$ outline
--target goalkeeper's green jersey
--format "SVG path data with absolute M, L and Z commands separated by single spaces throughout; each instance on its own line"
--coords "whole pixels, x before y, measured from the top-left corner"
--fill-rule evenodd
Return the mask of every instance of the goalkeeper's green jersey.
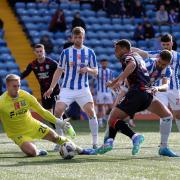
M 0 120 L 2 121 L 3 127 L 9 138 L 17 135 L 19 134 L 23 134 L 28 133 L 28 132 L 33 126 L 33 122 L 34 124 L 37 120 L 33 118 L 30 111 L 31 109 L 36 112 L 46 120 L 51 121 L 49 122 L 55 123 L 56 121 L 56 117 L 42 107 L 38 102 L 36 98 L 27 92 L 23 90 L 19 90 L 17 98 L 13 98 L 9 96 L 7 92 L 6 92 L 1 96 L 0 97 Z

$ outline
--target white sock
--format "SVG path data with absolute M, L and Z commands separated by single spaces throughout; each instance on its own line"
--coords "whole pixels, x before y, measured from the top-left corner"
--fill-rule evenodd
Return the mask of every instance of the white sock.
M 168 142 L 168 138 L 170 134 L 172 126 L 172 123 L 173 117 L 169 116 L 170 117 L 161 118 L 160 121 L 160 126 L 161 142 L 161 146 L 163 147 L 167 147 Z
M 175 119 L 176 125 L 179 132 L 180 132 L 180 119 Z
M 89 118 L 89 126 L 91 131 L 92 137 L 92 141 L 93 145 L 97 144 L 96 145 L 98 144 L 98 122 L 96 117 L 92 117 L 94 118 Z
M 59 124 L 55 124 L 55 130 L 58 135 L 63 136 L 64 135 L 63 130 L 60 126 Z M 63 117 L 59 118 L 60 119 L 64 120 L 61 118 Z

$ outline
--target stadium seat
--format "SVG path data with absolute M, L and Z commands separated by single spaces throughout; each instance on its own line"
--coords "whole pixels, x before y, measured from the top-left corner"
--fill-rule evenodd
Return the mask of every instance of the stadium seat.
M 96 15 L 94 11 L 88 10 L 83 10 L 82 12 L 81 10 L 81 15 L 85 17 L 95 17 L 95 15 Z
M 26 8 L 29 9 L 36 9 L 37 5 L 36 7 L 36 3 L 30 3 L 30 2 L 26 4 Z
M 24 86 L 28 86 L 28 81 L 24 79 L 21 80 L 21 85 Z
M 137 42 L 137 46 L 140 47 L 147 47 L 148 44 L 147 41 L 146 41 L 141 40 Z
M 94 38 L 98 38 L 98 37 L 97 33 L 92 31 L 88 31 L 87 34 L 87 38 L 90 39 Z
M 98 18 L 98 22 L 103 25 L 104 24 L 110 24 L 111 22 L 110 18 L 103 17 L 99 17 L 101 18 Z M 97 18 L 96 17 L 96 19 L 97 19 Z
M 0 46 L 2 47 L 7 45 L 6 41 L 5 41 L 2 39 L 0 39 Z M 1 53 L 1 52 L 0 51 L 0 53 Z
M 19 70 L 19 66 L 15 63 L 11 62 L 7 62 L 6 65 L 7 69 L 9 70 L 16 69 L 14 70 Z
M 180 39 L 180 33 L 179 32 L 175 32 L 173 35 L 176 39 Z
M 7 72 L 10 74 L 15 74 L 20 76 L 20 71 L 16 69 L 11 69 Z
M 105 11 L 101 10 L 99 10 L 96 14 L 96 15 L 98 18 L 101 17 L 106 17 L 107 15 Z
M 92 24 L 91 29 L 93 31 L 97 31 L 102 30 L 102 26 L 98 24 Z
M 114 26 L 113 26 L 110 24 L 103 24 L 102 26 L 102 30 L 105 31 L 110 31 L 114 30 Z
M 172 31 L 173 33 L 178 32 L 180 32 L 180 25 L 173 25 L 172 27 Z
M 91 4 L 82 4 L 81 6 L 81 10 L 88 9 L 86 10 L 91 10 L 92 8 Z
M 15 5 L 15 8 L 19 9 L 20 8 L 24 9 L 25 7 L 25 3 L 21 2 L 17 2 Z
M 97 18 L 95 17 L 87 17 L 85 20 L 86 23 L 89 24 L 93 25 L 93 24 L 97 23 Z
M 6 64 L 2 62 L 0 62 L 0 70 L 7 70 Z
M 96 37 L 99 39 L 104 39 L 108 37 L 108 33 L 106 33 L 103 31 L 98 31 L 96 34 L 98 35 Z
M 23 86 L 20 88 L 30 93 L 31 94 L 32 94 L 32 90 L 25 86 Z
M 48 8 L 48 4 L 46 3 L 36 3 L 36 5 L 39 10 L 43 9 L 47 9 Z
M 33 17 L 39 15 L 39 11 L 35 9 L 27 9 L 28 15 Z
M 29 14 L 27 10 L 22 8 L 20 8 L 16 10 L 17 14 L 21 16 L 28 16 Z
M 6 47 L 0 47 L 0 51 L 1 53 L 5 53 L 10 54 L 10 49 Z
M 166 26 L 164 25 L 165 26 L 160 26 L 160 29 L 162 33 L 165 32 L 170 32 L 171 31 L 171 27 L 167 25 Z
M 8 71 L 6 70 L 1 70 L 0 73 L 0 78 L 5 78 L 8 73 Z
M 133 21 L 129 18 L 123 18 L 123 21 L 122 21 L 124 25 L 129 24 L 133 23 L 131 22 Z
M 76 10 L 76 11 L 80 10 L 80 4 L 78 3 L 69 3 L 69 8 L 72 10 Z
M 60 4 L 60 8 L 64 10 L 68 10 L 69 8 L 69 3 L 65 2 L 63 2 Z
M 122 19 L 118 18 L 112 18 L 112 24 L 119 24 L 117 25 L 122 24 Z

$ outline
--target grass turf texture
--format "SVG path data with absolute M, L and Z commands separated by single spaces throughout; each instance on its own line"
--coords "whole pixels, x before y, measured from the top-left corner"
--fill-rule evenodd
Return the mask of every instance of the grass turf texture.
M 16 180 L 34 179 L 38 180 L 45 179 L 53 180 L 60 179 L 79 179 L 83 180 L 87 179 L 96 180 L 130 179 L 128 180 L 137 179 L 180 179 L 180 158 L 175 158 L 161 157 L 158 155 L 159 133 L 159 121 L 136 121 L 137 128 L 135 130 L 142 133 L 145 137 L 140 154 L 136 156 L 131 156 L 131 150 L 132 144 L 130 139 L 121 134 L 118 134 L 113 150 L 104 155 L 92 156 L 77 156 L 71 160 L 63 160 L 57 152 L 52 152 L 53 144 L 46 141 L 41 141 L 35 142 L 38 148 L 44 148 L 49 151 L 49 155 L 45 157 L 27 158 L 12 141 L 6 137 L 4 133 L 0 133 L 0 180 L 6 179 L 5 180 L 11 179 Z M 77 144 L 83 147 L 91 147 L 91 135 L 90 135 L 87 121 L 73 121 L 72 123 L 74 126 L 77 133 L 77 138 L 74 140 Z M 169 144 L 172 149 L 180 153 L 180 133 L 177 132 L 176 127 L 173 126 L 173 131 L 170 137 Z M 100 132 L 100 142 L 103 142 L 103 129 Z

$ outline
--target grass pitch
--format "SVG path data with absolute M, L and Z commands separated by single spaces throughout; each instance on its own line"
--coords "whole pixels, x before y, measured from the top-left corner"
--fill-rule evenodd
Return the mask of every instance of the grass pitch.
M 8 179 L 18 180 L 33 179 L 40 180 L 46 179 L 51 180 L 77 179 L 86 180 L 109 180 L 118 179 L 128 180 L 136 179 L 140 180 L 151 179 L 180 179 L 180 158 L 175 158 L 161 157 L 158 155 L 159 133 L 159 122 L 151 121 L 136 121 L 137 127 L 135 130 L 142 133 L 145 137 L 140 154 L 136 156 L 131 156 L 131 150 L 132 144 L 130 139 L 121 134 L 118 134 L 113 150 L 104 155 L 90 156 L 77 156 L 71 160 L 63 160 L 57 152 L 52 152 L 53 144 L 46 141 L 36 141 L 35 143 L 38 148 L 43 148 L 48 149 L 49 155 L 45 157 L 40 157 L 30 158 L 26 157 L 12 141 L 6 137 L 4 133 L 0 133 L 0 180 L 10 180 Z M 74 121 L 73 123 L 78 135 L 74 142 L 83 147 L 91 147 L 91 136 L 89 132 L 87 121 Z M 173 127 L 173 131 L 169 139 L 169 146 L 175 151 L 180 153 L 180 133 L 177 132 L 176 127 Z M 103 142 L 103 130 L 100 131 L 100 142 Z

